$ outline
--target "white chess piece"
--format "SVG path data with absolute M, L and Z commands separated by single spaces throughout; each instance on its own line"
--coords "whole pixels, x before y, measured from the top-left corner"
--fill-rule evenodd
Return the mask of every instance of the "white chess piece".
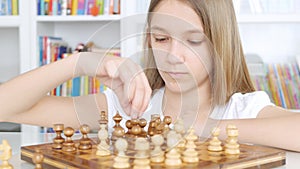
M 183 161 L 186 163 L 197 163 L 199 160 L 198 156 L 198 152 L 194 149 L 196 149 L 196 146 L 195 141 L 199 138 L 195 135 L 194 131 L 195 132 L 193 128 L 191 128 L 190 130 L 189 128 L 188 135 L 186 137 L 187 142 L 185 146 L 186 148 L 186 149 L 183 153 Z
M 181 156 L 176 147 L 177 143 L 178 145 L 179 139 L 178 134 L 174 131 L 172 130 L 168 132 L 167 138 L 167 142 L 168 152 L 166 154 L 165 165 L 168 166 L 180 166 L 182 163 Z
M 151 152 L 151 162 L 155 163 L 159 163 L 163 162 L 165 158 L 164 155 L 164 151 L 162 151 L 161 147 L 164 142 L 164 137 L 160 134 L 158 134 L 153 136 L 152 135 L 151 140 L 154 146 L 154 148 Z
M 118 138 L 115 143 L 115 148 L 117 151 L 118 152 L 116 157 L 114 159 L 113 167 L 116 168 L 128 168 L 130 167 L 129 158 L 125 153 L 125 150 L 126 152 L 128 146 L 128 142 L 124 139 L 122 138 Z
M 101 156 L 106 156 L 110 155 L 109 146 L 106 140 L 108 139 L 108 132 L 106 128 L 106 125 L 104 124 L 100 124 L 100 130 L 98 132 L 98 137 L 100 141 L 100 142 L 97 146 L 97 148 L 96 155 Z
M 0 154 L 0 159 L 2 162 L 1 166 L 0 164 L 0 169 L 13 169 L 13 166 L 11 164 L 10 165 L 8 161 L 12 156 L 12 151 L 11 147 L 8 142 L 7 140 L 2 140 L 2 144 L 0 144 L 0 152 L 2 152 L 2 154 Z

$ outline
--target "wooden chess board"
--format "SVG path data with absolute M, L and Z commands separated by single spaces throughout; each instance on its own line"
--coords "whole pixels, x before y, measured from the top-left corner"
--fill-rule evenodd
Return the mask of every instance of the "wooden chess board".
M 252 145 L 241 144 L 240 149 L 241 153 L 237 156 L 228 156 L 223 154 L 219 155 L 212 155 L 208 153 L 207 148 L 207 143 L 196 142 L 197 150 L 199 154 L 199 162 L 196 164 L 186 164 L 184 163 L 177 168 L 223 168 L 229 169 L 246 168 L 269 168 L 281 166 L 285 164 L 285 151 L 267 147 Z M 30 163 L 32 163 L 32 157 L 36 149 L 40 150 L 44 156 L 43 168 L 52 169 L 64 168 L 73 169 L 83 169 L 100 168 L 107 169 L 112 168 L 114 155 L 103 157 L 96 156 L 96 140 L 98 139 L 93 139 L 93 146 L 92 150 L 78 150 L 75 152 L 64 152 L 60 150 L 52 150 L 52 143 L 43 144 L 26 146 L 21 147 L 21 159 Z M 155 164 L 151 163 L 151 168 L 175 168 L 173 167 L 167 167 L 164 163 L 159 164 Z M 130 157 L 133 157 L 134 153 L 129 151 Z M 132 165 L 133 158 L 130 158 L 131 163 Z M 75 140 L 76 144 L 77 146 L 79 142 Z

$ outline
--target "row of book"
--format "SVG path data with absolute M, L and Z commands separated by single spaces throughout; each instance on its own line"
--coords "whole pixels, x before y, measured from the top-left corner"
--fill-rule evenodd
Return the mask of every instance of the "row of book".
M 19 11 L 18 12 L 18 7 L 19 5 L 18 0 L 0 0 L 0 16 L 7 15 L 18 15 Z
M 300 7 L 300 1 L 298 0 L 233 0 L 234 5 L 237 12 L 237 13 L 241 13 L 264 14 L 272 14 L 293 13 L 299 13 Z
M 58 37 L 44 36 L 39 36 L 39 50 L 40 66 L 54 62 L 67 57 L 72 57 L 71 54 L 75 52 L 81 52 L 86 51 L 106 53 L 107 56 L 115 56 L 120 57 L 120 49 L 111 49 L 109 50 L 97 48 L 92 42 L 85 44 L 80 43 L 74 51 L 73 51 L 63 39 Z M 106 90 L 106 86 L 100 83 L 99 79 L 94 77 L 84 76 L 80 76 L 82 77 L 77 77 L 67 81 L 51 91 L 49 95 L 62 96 L 78 96 L 92 94 L 102 92 Z
M 272 102 L 276 105 L 286 108 L 291 109 L 300 109 L 300 72 L 299 67 L 297 63 L 290 63 L 288 64 L 266 64 L 265 66 L 266 72 L 266 76 L 253 76 L 252 79 L 257 90 L 262 90 L 267 92 L 270 97 Z
M 120 0 L 37 0 L 37 15 L 64 15 L 62 16 L 71 15 L 94 15 L 92 16 L 101 15 L 107 15 L 120 14 Z

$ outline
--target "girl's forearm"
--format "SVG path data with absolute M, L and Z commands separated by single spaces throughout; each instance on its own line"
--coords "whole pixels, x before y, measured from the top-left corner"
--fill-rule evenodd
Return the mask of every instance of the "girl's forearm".
M 14 113 L 23 112 L 29 109 L 41 99 L 47 95 L 47 93 L 64 82 L 74 77 L 74 71 L 77 60 L 79 55 L 75 54 L 65 59 L 46 65 L 30 71 L 19 76 L 13 79 L 8 81 L 0 86 L 0 104 L 1 102 L 0 111 L 0 120 L 3 121 Z

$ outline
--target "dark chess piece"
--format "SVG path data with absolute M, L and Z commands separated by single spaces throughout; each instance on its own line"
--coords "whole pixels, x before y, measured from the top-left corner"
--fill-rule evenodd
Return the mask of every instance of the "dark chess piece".
M 144 128 L 147 124 L 147 121 L 143 118 L 139 120 L 139 126 L 141 127 L 141 131 L 140 136 L 143 137 L 147 137 L 147 133 L 144 129 Z
M 148 135 L 150 136 L 154 136 L 156 133 L 156 125 L 157 125 L 155 121 L 151 121 L 149 124 L 148 131 Z
M 172 118 L 169 116 L 165 116 L 163 120 L 164 125 L 163 134 L 166 139 L 166 137 L 167 135 L 170 130 L 170 127 L 169 126 L 172 122 Z
M 132 126 L 131 131 L 132 135 L 136 138 L 137 137 L 141 134 L 142 130 L 139 124 L 139 120 L 137 119 L 133 119 L 131 120 Z
M 91 139 L 87 137 L 89 136 L 87 135 L 90 131 L 90 127 L 87 125 L 85 124 L 80 127 L 80 131 L 82 134 L 82 138 L 80 139 L 78 149 L 83 150 L 87 150 L 92 149 Z
M 128 129 L 128 130 L 125 135 L 127 136 L 125 137 L 132 137 L 132 133 L 131 130 L 133 126 L 132 125 L 131 120 L 127 120 L 125 124 L 127 129 Z
M 75 143 L 73 141 L 71 137 L 74 135 L 74 129 L 70 127 L 68 127 L 64 129 L 64 134 L 66 137 L 66 139 L 64 143 L 63 144 L 62 150 L 67 152 L 71 152 L 76 151 Z
M 115 122 L 114 130 L 112 134 L 112 138 L 110 138 L 114 141 L 121 137 L 122 137 L 125 135 L 125 131 L 124 128 L 121 127 L 120 123 L 122 119 L 122 115 L 121 117 L 120 115 L 117 111 L 117 113 L 113 118 L 113 119 Z
M 56 133 L 56 137 L 53 140 L 52 148 L 55 149 L 62 149 L 62 144 L 65 140 L 61 135 L 64 129 L 64 124 L 54 124 L 53 129 Z

